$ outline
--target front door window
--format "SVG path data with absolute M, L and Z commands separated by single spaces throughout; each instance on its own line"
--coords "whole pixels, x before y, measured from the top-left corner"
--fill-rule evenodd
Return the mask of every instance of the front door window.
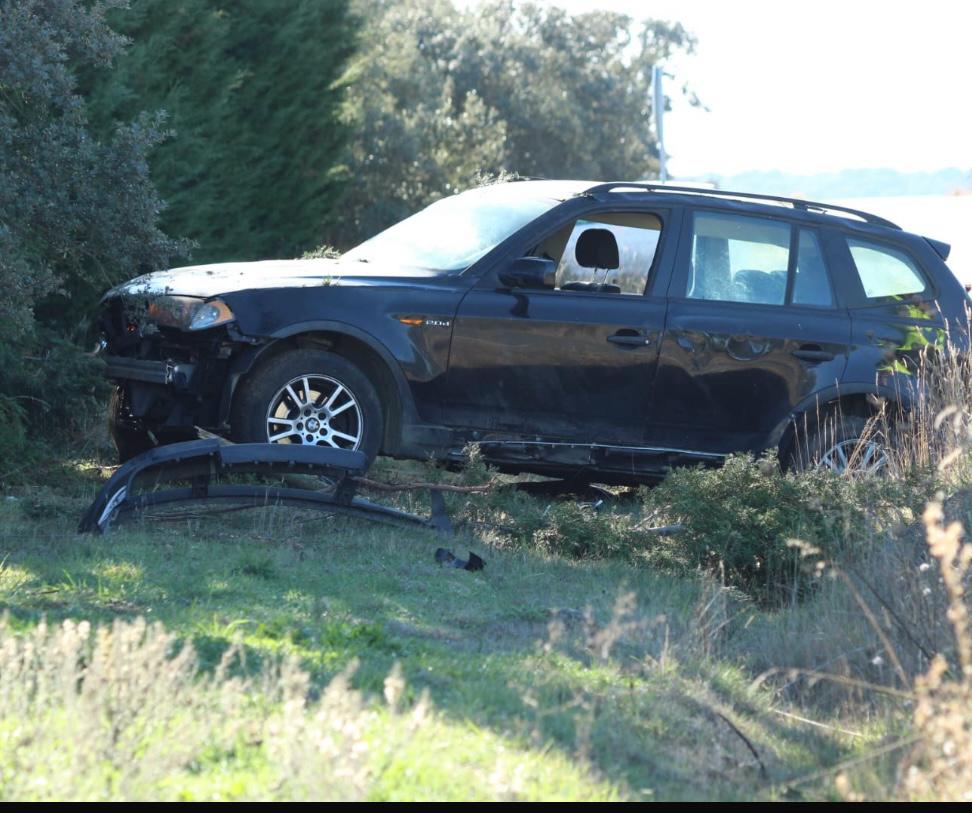
M 565 226 L 544 240 L 535 250 L 536 255 L 557 261 L 556 289 L 562 291 L 590 291 L 639 296 L 644 294 L 659 242 L 662 224 L 658 215 L 636 212 L 619 212 L 587 216 Z M 607 230 L 613 234 L 618 248 L 618 267 L 613 269 L 587 267 L 578 262 L 576 247 L 581 234 L 592 229 Z

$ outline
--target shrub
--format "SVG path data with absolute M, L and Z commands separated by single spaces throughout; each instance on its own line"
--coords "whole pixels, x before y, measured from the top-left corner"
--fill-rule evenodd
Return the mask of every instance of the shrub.
M 10 449 L 8 460 L 26 454 L 31 457 L 45 455 L 52 451 L 61 457 L 66 448 L 77 448 L 103 437 L 90 431 L 92 424 L 102 425 L 104 420 L 104 403 L 110 387 L 102 374 L 103 362 L 58 333 L 37 329 L 25 340 L 0 345 L 0 394 L 9 393 L 17 395 L 1 396 L 0 417 L 4 418 L 0 431 L 0 450 Z
M 24 423 L 24 412 L 23 407 L 17 399 L 0 395 L 0 462 L 0 483 L 15 473 L 15 467 L 22 457 L 26 447 L 26 433 Z
M 821 469 L 789 474 L 781 473 L 772 455 L 756 461 L 749 455 L 731 456 L 721 468 L 683 468 L 673 471 L 659 487 L 645 493 L 645 506 L 668 521 L 683 526 L 676 539 L 686 565 L 721 574 L 726 584 L 740 588 L 762 602 L 775 602 L 803 594 L 810 584 L 802 575 L 800 552 L 788 543 L 793 539 L 806 540 L 831 553 L 850 548 L 866 537 L 868 520 L 862 504 L 864 495 L 872 498 L 873 507 L 880 508 L 883 489 L 893 488 L 893 483 L 857 482 Z
M 162 204 L 148 176 L 147 154 L 164 138 L 159 117 L 135 116 L 98 138 L 89 130 L 86 104 L 79 92 L 77 73 L 109 65 L 126 44 L 105 22 L 106 10 L 121 4 L 118 0 L 90 3 L 73 0 L 6 0 L 0 4 L 0 164 L 0 285 L 5 293 L 0 300 L 0 341 L 24 334 L 31 327 L 34 308 L 40 304 L 42 321 L 60 324 L 89 310 L 107 286 L 140 272 L 164 266 L 172 256 L 185 254 L 188 245 L 168 238 L 155 226 Z
M 578 558 L 599 558 L 630 556 L 641 540 L 628 537 L 630 523 L 612 512 L 601 513 L 591 504 L 572 502 L 563 502 L 552 507 L 548 514 L 546 523 L 532 533 L 533 544 L 541 551 Z
M 161 221 L 168 232 L 187 235 L 197 242 L 193 258 L 200 263 L 293 256 L 321 242 L 328 225 L 342 216 L 341 191 L 349 176 L 341 158 L 348 129 L 337 120 L 345 89 L 340 75 L 355 46 L 358 23 L 348 14 L 348 0 L 239 0 L 229 3 L 206 0 L 142 0 L 112 14 L 109 22 L 132 41 L 111 70 L 94 75 L 90 105 L 97 130 L 106 130 L 144 110 L 164 109 L 175 136 L 155 149 L 151 159 L 152 177 L 168 204 Z

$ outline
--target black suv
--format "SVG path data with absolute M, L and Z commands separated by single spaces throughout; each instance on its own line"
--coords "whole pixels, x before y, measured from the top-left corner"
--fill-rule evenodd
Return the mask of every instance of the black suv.
M 860 211 L 792 199 L 636 183 L 523 181 L 487 186 L 443 199 L 337 258 L 200 265 L 144 276 L 109 291 L 102 304 L 108 377 L 117 383 L 109 422 L 122 459 L 157 443 L 185 439 L 201 428 L 241 441 L 323 445 L 403 458 L 460 459 L 465 444 L 476 441 L 487 459 L 504 470 L 634 481 L 655 478 L 679 462 L 719 462 L 727 453 L 778 448 L 783 464 L 798 462 L 798 450 L 839 470 L 853 454 L 870 469 L 883 463 L 881 448 L 860 448 L 864 421 L 880 399 L 907 409 L 920 394 L 913 375 L 921 352 L 950 340 L 967 345 L 966 292 L 945 264 L 948 247 Z M 842 416 L 826 433 L 824 417 Z

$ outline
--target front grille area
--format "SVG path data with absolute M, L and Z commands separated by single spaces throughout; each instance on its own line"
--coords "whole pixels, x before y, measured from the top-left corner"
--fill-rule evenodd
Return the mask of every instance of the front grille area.
M 122 300 L 118 297 L 105 303 L 99 320 L 106 345 L 105 352 L 110 362 L 111 378 L 126 389 L 135 413 L 149 428 L 198 426 L 213 427 L 217 424 L 224 385 L 232 358 L 239 346 L 229 342 L 225 328 L 217 328 L 196 334 L 169 327 L 160 327 L 144 321 L 139 325 L 126 311 Z M 161 370 L 184 371 L 192 375 L 175 376 L 166 383 L 149 374 L 156 368 L 148 362 L 157 362 Z

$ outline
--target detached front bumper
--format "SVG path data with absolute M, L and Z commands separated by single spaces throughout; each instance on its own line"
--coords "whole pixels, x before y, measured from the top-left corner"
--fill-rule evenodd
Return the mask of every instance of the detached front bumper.
M 120 382 L 131 381 L 172 387 L 178 391 L 185 391 L 191 388 L 196 370 L 196 364 L 180 362 L 145 360 L 119 356 L 106 356 L 105 377 Z

